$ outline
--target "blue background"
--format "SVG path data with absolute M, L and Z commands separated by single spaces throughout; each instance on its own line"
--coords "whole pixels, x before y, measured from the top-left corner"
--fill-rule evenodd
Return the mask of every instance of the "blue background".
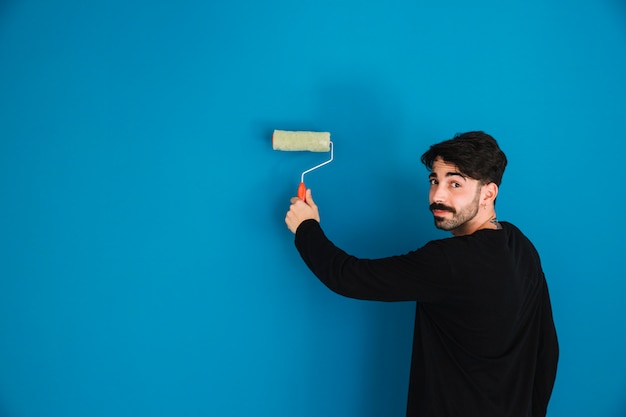
M 0 415 L 9 417 L 54 416 L 403 416 L 406 402 L 414 304 L 365 302 L 342 298 L 325 289 L 301 263 L 283 219 L 301 171 L 325 159 L 326 154 L 276 152 L 271 149 L 272 129 L 330 131 L 335 145 L 335 162 L 307 176 L 329 237 L 350 253 L 367 258 L 403 253 L 448 234 L 435 230 L 427 206 L 427 174 L 418 157 L 431 144 L 466 130 L 483 129 L 497 138 L 510 159 L 498 202 L 498 218 L 518 224 L 542 253 L 563 352 L 549 416 L 626 416 L 626 289 L 624 235 L 624 157 L 626 147 L 626 5 L 620 0 L 437 1 L 285 0 L 177 1 L 116 0 L 70 1 L 3 0 L 0 4 Z

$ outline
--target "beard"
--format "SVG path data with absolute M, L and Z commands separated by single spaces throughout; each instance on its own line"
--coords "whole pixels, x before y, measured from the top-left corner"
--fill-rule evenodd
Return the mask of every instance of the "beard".
M 435 216 L 434 219 L 434 223 L 436 228 L 447 231 L 452 231 L 462 226 L 475 217 L 479 210 L 480 198 L 480 189 L 479 187 L 472 202 L 458 211 L 451 207 L 436 203 L 430 204 L 430 210 L 443 210 L 448 211 L 453 214 L 451 218 L 447 218 Z

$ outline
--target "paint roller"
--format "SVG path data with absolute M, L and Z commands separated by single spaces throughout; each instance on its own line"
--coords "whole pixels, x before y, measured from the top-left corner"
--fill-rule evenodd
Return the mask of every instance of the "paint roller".
M 330 159 L 301 173 L 301 180 L 298 189 L 298 197 L 305 202 L 306 188 L 304 181 L 304 175 L 333 161 L 333 144 L 330 140 L 330 132 L 298 131 L 274 130 L 272 138 L 273 150 L 290 151 L 330 152 Z

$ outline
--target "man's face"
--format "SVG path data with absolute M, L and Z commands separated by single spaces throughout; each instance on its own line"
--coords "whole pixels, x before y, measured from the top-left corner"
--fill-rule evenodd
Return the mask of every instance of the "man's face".
M 429 198 L 430 208 L 434 216 L 435 226 L 440 229 L 453 232 L 463 230 L 475 217 L 479 209 L 482 188 L 479 181 L 471 178 L 460 172 L 456 165 L 437 158 L 434 162 L 429 176 L 430 186 Z

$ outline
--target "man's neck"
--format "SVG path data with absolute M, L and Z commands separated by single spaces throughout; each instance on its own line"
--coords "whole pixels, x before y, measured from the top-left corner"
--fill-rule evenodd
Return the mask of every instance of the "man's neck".
M 455 237 L 458 236 L 470 235 L 479 230 L 486 229 L 491 229 L 496 230 L 500 228 L 499 224 L 496 219 L 495 210 L 485 210 L 485 213 L 481 213 L 475 217 L 470 221 L 462 225 L 458 228 L 451 231 L 451 232 Z

